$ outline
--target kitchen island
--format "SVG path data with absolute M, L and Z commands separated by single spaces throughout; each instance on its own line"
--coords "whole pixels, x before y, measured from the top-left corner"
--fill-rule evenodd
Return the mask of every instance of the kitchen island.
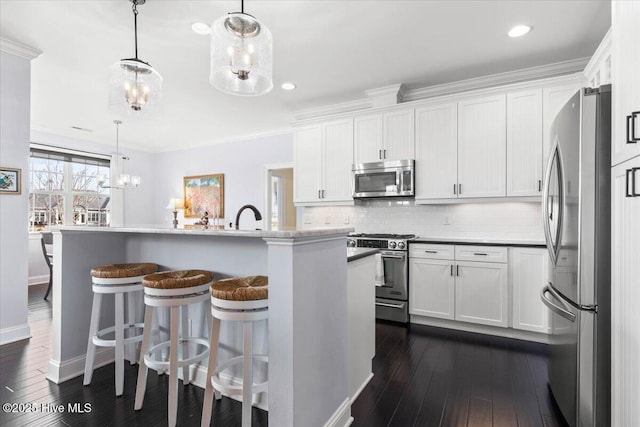
M 255 350 L 269 352 L 269 389 L 267 402 L 270 426 L 344 426 L 350 422 L 350 402 L 348 366 L 347 262 L 345 255 L 346 237 L 350 228 L 290 231 L 171 229 L 150 227 L 114 228 L 61 227 L 54 229 L 54 252 L 58 254 L 54 268 L 52 357 L 49 364 L 48 379 L 59 384 L 83 373 L 92 297 L 90 271 L 92 267 L 111 263 L 152 262 L 158 264 L 160 270 L 205 269 L 217 273 L 217 277 L 240 276 L 263 274 L 269 277 L 269 319 L 264 326 L 261 343 L 257 343 Z M 235 325 L 227 325 L 220 334 L 224 350 L 219 353 L 221 358 L 236 355 L 241 347 L 241 335 Z M 206 336 L 205 306 L 188 312 L 193 335 Z M 96 356 L 96 365 L 112 363 L 113 350 L 105 349 Z M 102 325 L 113 322 L 113 306 L 104 305 L 102 312 Z M 205 380 L 205 366 L 194 371 L 194 382 L 202 386 Z M 135 384 L 125 384 L 125 390 L 133 390 Z M 256 327 L 256 341 L 260 340 L 260 328 Z

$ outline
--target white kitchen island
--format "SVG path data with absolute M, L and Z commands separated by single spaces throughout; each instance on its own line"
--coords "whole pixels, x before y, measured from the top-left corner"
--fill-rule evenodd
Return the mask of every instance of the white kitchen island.
M 150 262 L 158 264 L 161 270 L 206 269 L 227 276 L 267 275 L 269 279 L 269 305 L 268 336 L 263 346 L 269 354 L 269 387 L 268 398 L 269 424 L 276 426 L 345 426 L 351 421 L 348 370 L 347 260 L 345 256 L 346 236 L 351 228 L 294 231 L 192 230 L 153 228 L 105 228 L 61 227 L 53 230 L 55 259 L 53 292 L 53 334 L 52 357 L 49 364 L 48 380 L 59 383 L 83 374 L 92 298 L 90 271 L 92 267 L 111 263 Z M 231 326 L 220 338 L 226 350 L 231 355 L 241 347 L 241 339 Z M 191 325 L 194 334 L 206 335 L 204 315 L 196 310 Z M 113 352 L 108 349 L 97 355 L 96 362 L 104 364 L 113 361 Z M 103 325 L 113 323 L 113 307 L 105 306 L 102 313 Z M 204 367 L 195 371 L 195 383 L 204 384 Z M 125 384 L 126 390 L 135 388 L 135 384 Z

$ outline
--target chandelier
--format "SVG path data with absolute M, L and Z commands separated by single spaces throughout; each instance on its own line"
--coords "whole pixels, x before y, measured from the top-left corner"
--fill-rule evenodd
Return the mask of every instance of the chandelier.
M 98 185 L 102 188 L 123 189 L 127 187 L 133 188 L 137 187 L 141 184 L 141 180 L 140 176 L 134 176 L 125 173 L 125 161 L 129 161 L 129 157 L 122 156 L 119 150 L 119 126 L 122 122 L 119 120 L 114 120 L 113 122 L 116 126 L 116 139 L 115 166 L 118 174 L 115 180 L 116 185 L 106 185 L 106 177 L 103 175 L 98 175 L 97 178 Z
M 272 62 L 273 44 L 271 33 L 268 28 L 251 15 L 244 13 L 244 0 L 241 0 L 241 12 L 234 12 L 221 17 L 213 23 L 211 31 L 211 58 L 210 83 L 220 91 L 234 95 L 253 96 L 266 94 L 273 88 L 272 73 L 273 66 Z
M 135 57 L 121 60 L 110 66 L 109 93 L 109 108 L 119 117 L 127 117 L 150 118 L 155 116 L 160 112 L 161 102 L 162 76 L 148 63 L 138 59 L 137 6 L 144 4 L 147 0 L 129 0 L 133 4 Z

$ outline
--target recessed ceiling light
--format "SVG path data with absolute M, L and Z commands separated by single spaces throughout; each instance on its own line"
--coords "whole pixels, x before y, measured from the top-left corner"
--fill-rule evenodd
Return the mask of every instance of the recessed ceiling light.
M 206 35 L 210 34 L 211 30 L 210 26 L 204 23 L 200 22 L 194 22 L 191 27 L 193 32 L 200 35 Z
M 513 38 L 520 37 L 530 32 L 531 28 L 530 26 L 524 25 L 517 25 L 510 29 L 509 33 L 508 31 L 508 36 Z
M 286 82 L 281 85 L 281 87 L 282 89 L 290 91 L 295 89 L 296 87 L 296 85 L 290 82 Z

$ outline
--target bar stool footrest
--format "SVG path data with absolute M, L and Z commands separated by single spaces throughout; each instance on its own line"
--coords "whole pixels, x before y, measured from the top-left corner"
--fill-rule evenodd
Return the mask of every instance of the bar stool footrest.
M 92 337 L 92 341 L 94 345 L 104 347 L 116 347 L 116 342 L 115 338 L 111 339 L 100 338 L 103 336 L 110 333 L 115 333 L 115 326 L 111 326 L 98 331 L 95 336 Z M 125 338 L 123 342 L 125 345 L 130 343 L 141 342 L 143 338 L 142 334 L 137 335 Z M 140 323 L 128 324 L 124 325 L 124 330 L 135 329 L 133 328 L 143 329 L 145 323 L 141 322 Z
M 242 364 L 244 356 L 238 356 L 233 358 L 232 358 L 219 365 L 216 371 L 211 377 L 211 382 L 215 390 L 219 391 L 228 395 L 243 395 L 243 384 L 235 385 L 223 383 L 219 376 L 221 372 L 233 366 Z M 260 383 L 255 383 L 251 385 L 251 390 L 252 394 L 267 392 L 268 381 Z M 268 355 L 252 355 L 252 361 L 259 361 L 268 364 Z
M 191 365 L 203 360 L 209 355 L 209 340 L 203 338 L 191 337 L 187 338 L 180 338 L 178 342 L 179 350 L 184 343 L 201 345 L 205 348 L 202 351 L 187 359 L 178 359 L 177 366 L 179 368 Z M 145 364 L 150 368 L 159 371 L 169 371 L 169 360 L 165 361 L 159 361 L 152 358 L 154 353 L 159 350 L 170 347 L 170 341 L 165 341 L 151 347 L 145 354 L 144 357 Z

